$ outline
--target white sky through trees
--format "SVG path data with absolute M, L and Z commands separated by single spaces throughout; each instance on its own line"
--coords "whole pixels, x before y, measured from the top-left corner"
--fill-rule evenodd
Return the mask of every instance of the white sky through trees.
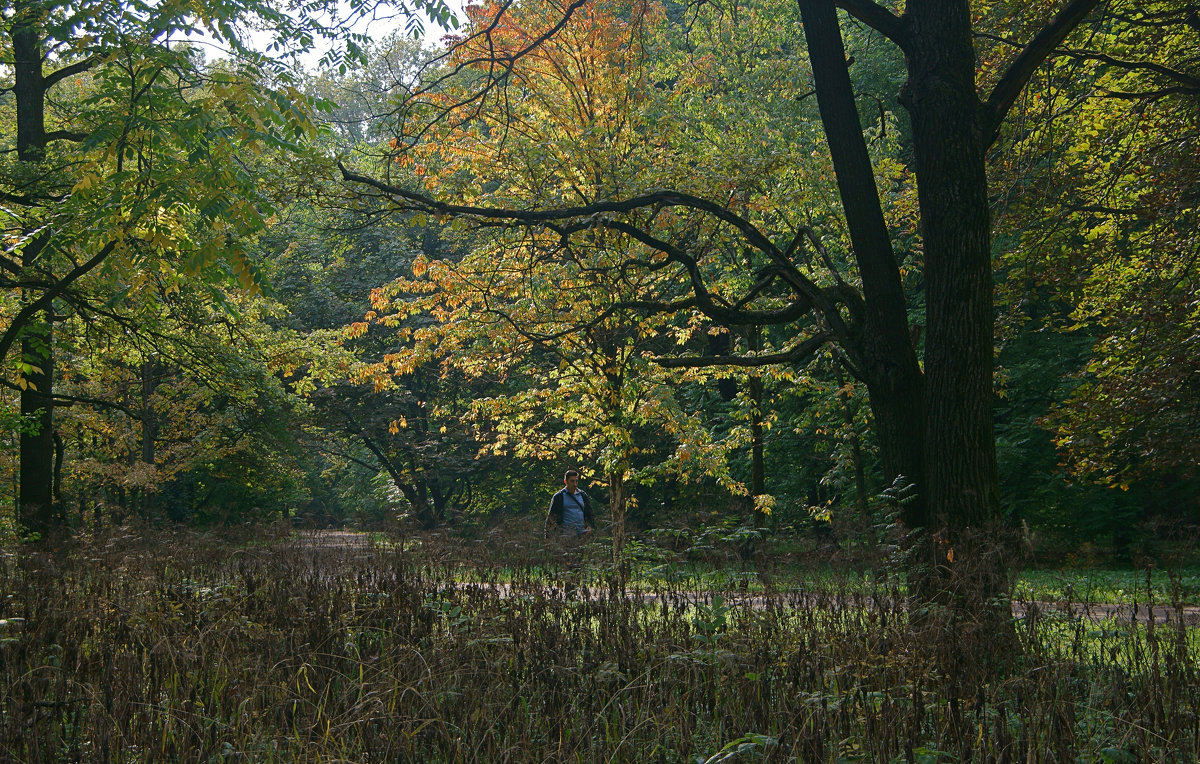
M 395 33 L 420 36 L 428 40 L 436 40 L 453 29 L 444 28 L 423 10 L 417 12 L 416 19 L 399 4 L 382 0 L 373 3 L 351 2 L 338 0 L 336 13 L 326 13 L 322 19 L 325 23 L 344 25 L 346 31 L 355 35 L 365 35 L 372 41 L 381 40 Z M 252 48 L 282 60 L 289 58 L 288 54 L 294 52 L 294 62 L 288 61 L 309 73 L 315 73 L 324 68 L 336 68 L 346 44 L 343 39 L 315 39 L 308 50 L 270 50 L 277 34 L 275 29 L 250 30 L 246 37 Z M 198 25 L 196 31 L 172 41 L 190 43 L 201 48 L 208 59 L 226 58 L 230 52 L 228 44 L 215 39 Z M 468 0 L 445 0 L 460 24 L 465 22 L 464 7 Z

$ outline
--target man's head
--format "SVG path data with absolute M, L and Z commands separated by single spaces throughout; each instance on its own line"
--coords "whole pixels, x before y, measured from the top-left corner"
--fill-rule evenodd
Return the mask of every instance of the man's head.
M 569 491 L 573 492 L 577 490 L 580 474 L 577 470 L 572 469 L 567 471 L 564 476 L 564 483 Z

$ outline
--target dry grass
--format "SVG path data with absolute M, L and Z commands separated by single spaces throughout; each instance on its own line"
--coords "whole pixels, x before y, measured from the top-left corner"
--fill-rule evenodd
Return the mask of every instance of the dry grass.
M 689 607 L 697 592 L 659 585 L 653 604 L 626 595 L 621 577 L 570 558 L 548 557 L 502 543 L 402 548 L 285 545 L 247 548 L 196 536 L 82 542 L 44 555 L 10 549 L 0 564 L 0 761 L 382 761 L 804 761 L 1197 761 L 1200 757 L 1195 639 L 1188 628 L 1096 622 L 1066 615 L 1028 617 L 1017 623 L 1020 653 L 1000 676 L 946 670 L 948 655 L 967 667 L 979 646 L 912 627 L 895 590 L 879 584 L 872 592 L 833 584 L 766 594 L 752 604 L 736 605 L 734 591 Z M 468 563 L 482 583 L 456 584 Z M 504 564 L 505 582 L 486 572 Z

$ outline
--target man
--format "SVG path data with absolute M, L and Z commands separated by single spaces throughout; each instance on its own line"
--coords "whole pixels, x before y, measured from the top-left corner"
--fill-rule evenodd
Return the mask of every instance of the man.
M 549 537 L 552 524 L 559 526 L 562 538 L 575 540 L 594 531 L 594 516 L 590 499 L 586 493 L 578 488 L 580 473 L 573 469 L 566 472 L 564 478 L 565 487 L 553 495 L 544 530 L 544 536 Z

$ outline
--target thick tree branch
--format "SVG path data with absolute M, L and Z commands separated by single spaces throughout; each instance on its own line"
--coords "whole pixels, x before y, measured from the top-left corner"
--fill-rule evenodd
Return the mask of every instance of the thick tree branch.
M 983 108 L 982 124 L 985 148 L 996 140 L 1000 126 L 1020 93 L 1038 68 L 1055 49 L 1083 20 L 1102 0 L 1071 0 L 1026 46 L 1017 56 L 994 87 Z
M 391 198 L 394 203 L 399 198 L 408 204 L 398 204 L 400 209 L 462 217 L 473 217 L 488 220 L 505 220 L 527 225 L 546 225 L 559 221 L 595 216 L 607 213 L 626 213 L 654 206 L 668 207 L 679 206 L 706 212 L 737 229 L 749 244 L 776 260 L 783 259 L 783 253 L 761 232 L 753 224 L 719 204 L 678 191 L 662 190 L 619 201 L 601 200 L 587 205 L 541 210 L 522 210 L 451 204 L 349 170 L 339 161 L 339 167 L 344 180 L 365 185 Z
M 98 54 L 94 54 L 86 58 L 45 75 L 43 79 L 43 86 L 48 89 L 59 82 L 70 77 L 83 73 L 100 63 L 104 58 Z
M 121 411 L 132 419 L 139 421 L 143 420 L 142 414 L 125 405 L 106 400 L 87 397 L 73 396 L 53 393 L 54 408 L 60 408 L 78 404 L 84 404 L 97 408 Z M 6 386 L 12 386 L 6 382 Z
M 58 393 L 47 395 L 38 391 L 23 390 L 20 386 L 0 377 L 0 386 L 20 392 L 29 393 L 44 400 L 48 398 L 52 400 L 55 408 L 62 408 L 71 406 L 75 404 L 84 404 L 98 408 L 121 411 L 132 419 L 139 421 L 143 419 L 142 414 L 125 405 L 107 400 L 85 397 L 65 395 Z
M 0 191 L 0 203 L 11 204 L 15 204 L 23 206 L 34 206 L 35 200 L 31 197 L 4 191 Z
M 87 133 L 65 130 L 57 130 L 46 133 L 45 138 L 48 141 L 65 140 L 78 143 L 83 141 L 88 137 Z
M 527 226 L 544 226 L 565 235 L 594 226 L 600 226 L 619 231 L 653 248 L 665 253 L 688 269 L 695 287 L 700 289 L 698 307 L 715 318 L 724 308 L 711 299 L 704 287 L 695 260 L 680 249 L 632 225 L 606 218 L 605 213 L 627 213 L 651 207 L 682 206 L 709 214 L 737 229 L 751 246 L 767 255 L 802 300 L 802 304 L 793 305 L 780 311 L 768 311 L 756 316 L 749 312 L 717 319 L 738 323 L 775 323 L 797 317 L 815 305 L 833 324 L 839 321 L 836 306 L 818 286 L 802 275 L 772 241 L 751 223 L 723 206 L 682 192 L 662 190 L 620 201 L 603 200 L 586 205 L 546 210 L 523 210 L 472 206 L 446 203 L 420 193 L 407 190 L 349 170 L 339 163 L 344 180 L 368 186 L 397 202 L 401 209 L 494 221 L 506 221 Z M 554 223 L 578 219 L 576 225 L 558 226 Z
M 836 5 L 846 11 L 851 16 L 884 35 L 907 53 L 909 42 L 903 17 L 899 17 L 880 5 L 870 0 L 834 0 Z
M 1102 97 L 1125 100 L 1132 100 L 1151 101 L 1173 95 L 1200 95 L 1200 89 L 1178 86 L 1174 86 L 1156 90 L 1136 92 L 1120 91 L 1105 89 L 1101 91 Z
M 670 243 L 662 240 L 635 226 L 619 221 L 600 221 L 603 226 L 622 233 L 647 246 L 667 254 L 669 259 L 682 265 L 688 273 L 696 303 L 695 307 L 706 315 L 726 325 L 784 323 L 795 320 L 809 311 L 819 301 L 823 312 L 836 312 L 835 306 L 827 303 L 819 287 L 795 271 L 793 286 L 799 299 L 778 310 L 754 310 L 736 309 L 731 306 L 718 303 L 706 286 L 698 264 L 694 258 Z
M 915 353 L 907 336 L 906 297 L 880 200 L 870 156 L 863 133 L 858 128 L 861 122 L 855 101 L 840 29 L 834 8 L 827 0 L 798 0 L 818 96 L 818 105 L 829 146 L 849 234 L 862 283 L 861 294 L 839 281 L 838 293 L 855 318 L 863 320 L 865 330 L 909 357 L 906 362 L 916 367 Z M 842 334 L 847 352 L 857 353 L 860 337 L 853 331 L 841 332 L 840 317 L 835 318 L 826 312 L 830 327 Z
M 350 412 L 338 406 L 336 410 L 341 414 L 351 432 L 359 437 L 367 449 L 380 460 L 383 469 L 389 473 L 397 487 L 403 489 L 406 485 L 401 470 L 378 444 L 368 435 L 363 427 Z
M 75 281 L 93 269 L 106 259 L 116 247 L 117 240 L 110 241 L 89 260 L 78 266 L 58 281 L 38 298 L 24 307 L 16 314 L 0 339 L 0 361 L 6 358 L 8 352 L 19 334 L 38 312 L 45 309 Z

